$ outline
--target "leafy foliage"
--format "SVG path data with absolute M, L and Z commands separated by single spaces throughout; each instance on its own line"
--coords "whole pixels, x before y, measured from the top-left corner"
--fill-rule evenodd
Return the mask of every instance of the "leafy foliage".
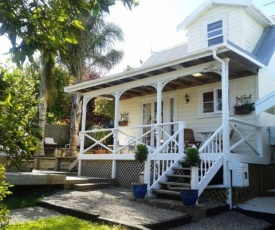
M 94 114 L 98 116 L 103 116 L 110 119 L 114 120 L 115 106 L 114 100 L 99 99 L 95 99 L 95 101 Z
M 9 212 L 9 211 L 6 206 L 6 205 L 3 204 L 3 199 L 8 195 L 12 193 L 8 190 L 11 185 L 10 185 L 4 180 L 5 178 L 5 170 L 4 166 L 0 164 L 0 227 L 1 229 L 5 229 L 9 222 L 7 215 Z
M 51 104 L 49 105 L 48 110 L 47 119 L 47 123 L 56 124 L 66 124 L 70 123 L 70 111 L 71 107 L 72 95 L 69 94 L 64 92 L 64 87 L 70 84 L 71 78 L 69 74 L 65 69 L 60 66 L 55 66 L 53 73 L 54 77 L 53 81 L 54 81 L 55 94 L 53 95 L 53 99 Z
M 184 166 L 192 167 L 195 166 L 199 166 L 201 162 L 201 160 L 198 149 L 194 147 L 190 147 L 186 148 L 186 149 L 184 161 Z
M 38 126 L 38 106 L 39 102 L 37 98 L 37 92 L 35 86 L 38 83 L 28 75 L 25 75 L 21 69 L 17 69 L 12 72 L 2 69 L 0 71 L 0 86 L 1 84 L 0 93 L 1 97 L 0 98 L 0 150 L 6 153 L 9 160 L 20 170 L 21 160 L 30 158 L 34 154 L 37 148 L 37 144 L 41 138 L 40 128 Z
M 144 163 L 147 160 L 148 156 L 148 147 L 146 145 L 142 144 L 138 144 L 136 147 L 135 154 L 135 159 L 139 161 L 140 163 Z
M 101 0 L 77 0 L 79 1 L 71 0 L 53 0 L 49 1 L 39 0 L 34 1 L 24 0 L 0 0 L 0 7 L 1 11 L 0 18 L 0 35 L 7 34 L 13 47 L 11 51 L 14 55 L 14 61 L 19 64 L 24 62 L 27 56 L 31 60 L 34 53 L 36 50 L 51 52 L 55 52 L 58 50 L 61 52 L 66 52 L 65 46 L 69 43 L 74 44 L 78 43 L 76 36 L 79 30 L 84 30 L 82 21 L 78 20 L 78 15 L 83 15 L 87 18 L 92 10 L 95 15 L 103 11 L 109 11 L 109 6 L 112 5 L 111 1 Z M 123 3 L 129 7 L 137 3 L 133 0 L 122 0 Z M 16 43 L 20 37 L 20 43 Z

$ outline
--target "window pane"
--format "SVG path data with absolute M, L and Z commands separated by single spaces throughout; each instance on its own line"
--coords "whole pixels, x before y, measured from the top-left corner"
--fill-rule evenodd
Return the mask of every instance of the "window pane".
M 207 31 L 210 32 L 210 31 L 218 29 L 218 28 L 222 28 L 222 20 L 215 22 L 207 25 Z
M 220 30 L 215 30 L 208 33 L 208 38 L 210 38 L 220 35 L 222 35 L 222 29 L 218 29 Z
M 221 111 L 222 109 L 222 90 L 221 89 L 217 89 L 216 92 L 216 98 L 217 96 L 216 101 L 216 109 L 217 111 Z
M 215 112 L 214 111 L 214 93 L 212 92 L 205 92 L 207 93 L 203 93 L 203 113 Z
M 218 37 L 213 39 L 208 40 L 208 46 L 211 46 L 217 44 L 223 43 L 223 36 L 220 36 L 222 37 Z

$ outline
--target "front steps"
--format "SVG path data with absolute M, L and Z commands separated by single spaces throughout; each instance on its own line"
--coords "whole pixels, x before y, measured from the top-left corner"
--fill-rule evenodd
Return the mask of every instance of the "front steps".
M 180 189 L 190 189 L 191 187 L 190 182 L 191 184 L 191 170 L 188 166 L 188 168 L 182 167 L 173 167 L 173 173 L 171 174 L 166 174 L 167 180 L 168 181 L 163 182 L 159 182 L 160 188 L 161 189 L 155 189 L 151 191 L 158 197 L 162 197 L 161 198 L 165 197 L 173 199 L 180 200 Z
M 102 188 L 109 188 L 111 185 L 110 180 L 105 178 L 84 177 L 83 177 L 66 176 L 66 183 L 64 184 L 64 188 L 67 189 L 71 189 L 80 191 L 87 190 L 94 190 Z

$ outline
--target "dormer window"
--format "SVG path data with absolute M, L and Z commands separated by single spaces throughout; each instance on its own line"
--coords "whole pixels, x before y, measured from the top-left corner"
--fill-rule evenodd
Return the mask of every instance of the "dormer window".
M 223 21 L 221 20 L 214 22 L 207 25 L 207 34 L 208 46 L 210 46 L 218 44 L 223 43 Z
M 209 19 L 204 21 L 203 25 L 204 25 L 205 35 L 205 39 L 206 43 L 205 46 L 209 47 L 215 45 L 224 43 L 226 40 L 226 15 L 223 15 L 221 16 Z

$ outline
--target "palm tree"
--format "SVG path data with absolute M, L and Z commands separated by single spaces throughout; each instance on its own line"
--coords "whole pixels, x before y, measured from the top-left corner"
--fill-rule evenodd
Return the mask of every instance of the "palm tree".
M 75 81 L 74 83 L 79 83 L 83 81 L 86 71 L 92 69 L 93 72 L 100 72 L 104 70 L 109 70 L 121 61 L 123 55 L 122 51 L 115 50 L 113 46 L 116 41 L 123 41 L 123 34 L 121 29 L 113 23 L 109 23 L 104 20 L 103 15 L 98 15 L 96 16 L 92 15 L 87 18 L 80 18 L 86 30 L 80 31 L 78 39 L 78 44 L 74 45 L 68 45 L 66 54 L 61 55 L 61 61 L 65 63 L 73 76 Z M 77 148 L 78 136 L 82 105 L 81 96 L 78 95 L 74 95 L 72 101 L 71 119 L 70 140 L 70 153 L 73 155 L 77 155 Z

